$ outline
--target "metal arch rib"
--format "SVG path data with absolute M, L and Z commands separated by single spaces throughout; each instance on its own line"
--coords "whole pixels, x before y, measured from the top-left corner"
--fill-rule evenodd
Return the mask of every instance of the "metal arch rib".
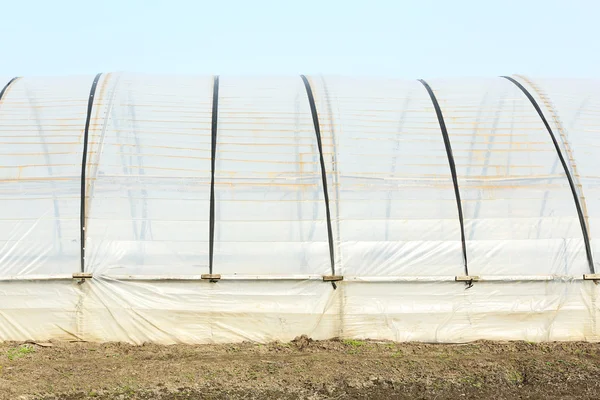
M 300 75 L 303 81 L 305 86 L 310 107 L 314 126 L 319 154 L 322 180 L 325 204 L 329 247 L 331 270 L 332 275 L 335 275 L 335 263 L 333 239 L 332 226 L 331 221 L 328 190 L 325 165 L 323 154 L 320 127 L 314 96 L 309 81 L 305 75 Z M 335 282 L 332 282 L 334 289 L 336 289 Z
M 21 77 L 14 77 L 6 84 L 0 92 L 0 102 L 5 94 L 5 93 L 8 89 L 14 82 L 20 78 Z
M 213 87 L 212 118 L 211 121 L 211 175 L 210 198 L 209 225 L 209 274 L 213 275 L 214 234 L 215 230 L 215 195 L 214 191 L 215 171 L 216 148 L 217 140 L 218 116 L 219 84 L 219 76 L 214 76 Z
M 92 84 L 88 100 L 87 112 L 84 133 L 84 138 L 81 171 L 81 185 L 80 208 L 80 244 L 81 254 L 80 263 L 81 273 L 85 272 L 85 211 L 86 189 L 86 177 L 87 153 L 89 130 L 94 101 L 95 94 L 98 83 L 102 73 L 98 73 L 95 77 Z
M 425 80 L 421 79 L 418 81 L 421 82 L 426 89 L 429 95 L 434 107 L 440 127 L 444 142 L 453 183 L 458 212 L 461 234 L 461 238 L 464 266 L 465 274 L 469 277 L 466 246 L 463 213 L 455 163 L 450 140 L 442 112 L 436 97 L 433 91 L 429 85 Z
M 566 174 L 578 215 L 580 223 L 588 260 L 589 268 L 592 274 L 595 274 L 595 270 L 588 231 L 579 197 L 578 196 L 574 181 L 569 170 L 567 163 L 562 153 L 558 142 L 549 124 L 537 102 L 531 94 L 522 84 L 511 77 L 507 76 L 503 76 L 501 77 L 511 82 L 521 90 L 529 100 L 541 119 L 551 138 L 560 161 Z

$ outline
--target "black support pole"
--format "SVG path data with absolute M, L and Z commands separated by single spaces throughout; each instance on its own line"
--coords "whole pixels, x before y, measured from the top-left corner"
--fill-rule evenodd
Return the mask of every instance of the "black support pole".
M 433 91 L 428 83 L 422 79 L 419 80 L 426 89 L 430 97 L 434 107 L 440 127 L 444 142 L 453 183 L 458 212 L 461 234 L 461 238 L 465 275 L 469 276 L 466 246 L 462 205 L 459 188 L 455 163 L 451 144 L 441 108 Z
M 219 76 L 215 76 L 213 86 L 212 120 L 211 125 L 211 175 L 210 198 L 209 231 L 209 274 L 213 275 L 213 264 L 215 221 L 215 196 L 214 192 L 215 164 L 216 153 L 217 135 L 218 113 L 219 87 Z
M 331 271 L 332 275 L 335 276 L 335 266 L 334 249 L 332 228 L 331 221 L 328 190 L 325 164 L 323 155 L 321 135 L 319 120 L 313 93 L 309 82 L 305 75 L 300 75 L 303 81 L 305 86 L 310 107 L 314 126 L 319 154 L 323 189 L 326 211 L 327 227 L 329 247 Z M 332 282 L 334 289 L 336 288 L 335 282 Z
M 0 99 L 1 101 L 5 93 L 11 85 L 12 84 L 18 79 L 20 78 L 18 77 L 14 77 L 6 84 L 0 92 Z
M 85 230 L 86 228 L 85 224 L 86 220 L 85 216 L 86 184 L 87 151 L 88 144 L 89 128 L 92 113 L 95 94 L 98 82 L 102 74 L 103 73 L 98 73 L 95 77 L 92 84 L 88 100 L 87 113 L 84 131 L 84 138 L 81 171 L 81 186 L 80 209 L 80 246 L 81 251 L 80 266 L 81 272 L 85 273 L 85 242 L 86 234 Z
M 585 246 L 588 263 L 591 274 L 595 274 L 595 271 L 589 235 L 582 208 L 576 189 L 574 181 L 571 175 L 566 161 L 561 151 L 557 140 L 549 124 L 537 102 L 531 94 L 522 84 L 511 77 L 507 76 L 503 76 L 501 77 L 511 82 L 521 90 L 529 100 L 539 116 L 551 138 L 560 161 L 567 178 L 570 187 L 580 223 Z

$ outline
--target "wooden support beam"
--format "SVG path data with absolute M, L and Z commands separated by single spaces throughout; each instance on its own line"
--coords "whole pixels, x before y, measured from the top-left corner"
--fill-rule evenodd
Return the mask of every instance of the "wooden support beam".
M 221 279 L 221 275 L 219 274 L 202 274 L 201 277 L 202 280 L 208 280 L 211 282 L 216 282 L 220 280 Z
M 72 278 L 75 279 L 80 279 L 84 280 L 85 279 L 89 279 L 93 278 L 93 274 L 91 273 L 73 273 Z
M 480 280 L 480 277 L 478 276 L 472 276 L 468 275 L 466 276 L 456 276 L 455 279 L 456 282 L 476 282 Z

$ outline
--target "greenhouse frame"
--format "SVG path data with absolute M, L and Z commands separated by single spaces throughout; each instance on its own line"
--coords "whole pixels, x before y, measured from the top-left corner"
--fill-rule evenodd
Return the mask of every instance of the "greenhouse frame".
M 597 303 L 600 253 L 600 80 L 514 76 L 417 80 L 328 76 L 240 76 L 156 75 L 118 72 L 85 76 L 0 78 L 0 340 L 75 340 L 104 342 L 205 343 L 288 340 L 303 334 L 316 339 L 341 338 L 437 342 L 466 342 L 480 339 L 544 341 L 563 340 L 599 341 L 600 315 Z

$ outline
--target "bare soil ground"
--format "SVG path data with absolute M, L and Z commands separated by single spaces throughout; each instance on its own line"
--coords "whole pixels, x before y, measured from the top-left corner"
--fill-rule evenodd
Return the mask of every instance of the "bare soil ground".
M 461 345 L 380 342 L 351 340 L 313 341 L 303 336 L 290 343 L 209 345 L 137 346 L 114 343 L 106 344 L 57 342 L 36 344 L 0 343 L 0 399 L 269 399 L 459 399 L 466 398 L 525 399 L 600 399 L 600 343 L 573 343 L 479 342 Z

